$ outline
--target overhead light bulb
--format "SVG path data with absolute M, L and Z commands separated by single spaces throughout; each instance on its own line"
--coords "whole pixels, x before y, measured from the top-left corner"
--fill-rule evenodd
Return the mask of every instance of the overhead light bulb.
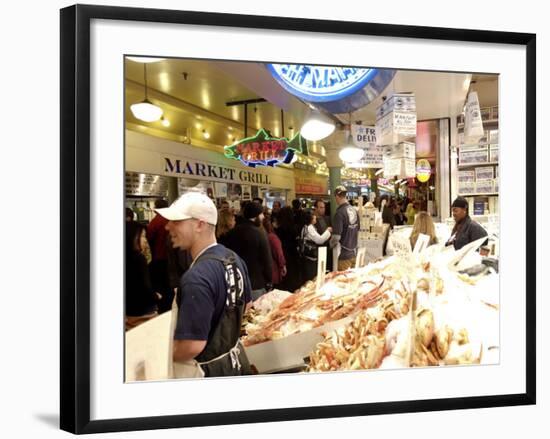
M 127 59 L 135 62 L 142 63 L 152 63 L 162 61 L 166 58 L 141 57 L 135 57 L 129 56 L 125 58 Z
M 135 117 L 140 120 L 147 122 L 154 122 L 160 119 L 164 111 L 159 107 L 153 104 L 147 100 L 142 101 L 142 102 L 131 105 L 130 109 Z
M 209 139 L 210 137 L 210 133 L 209 133 L 205 130 L 203 130 L 202 133 L 203 133 L 203 137 L 206 139 Z
M 327 137 L 332 134 L 335 128 L 335 125 L 332 120 L 331 120 L 317 110 L 310 111 L 310 113 L 306 121 L 301 128 L 300 133 L 304 138 L 308 140 L 315 141 L 320 140 Z
M 161 118 L 161 124 L 165 127 L 169 127 L 170 125 L 170 121 L 163 116 Z
M 344 162 L 352 163 L 358 162 L 362 159 L 364 155 L 364 150 L 354 145 L 352 135 L 351 137 L 351 130 L 348 135 L 347 142 L 346 146 L 339 152 L 339 158 Z
M 148 100 L 147 91 L 147 85 L 146 64 L 144 64 L 144 89 L 145 99 L 141 102 L 131 105 L 130 108 L 133 114 L 137 119 L 147 122 L 154 122 L 160 119 L 163 114 L 163 110 L 159 107 L 155 105 Z
M 339 158 L 344 162 L 357 162 L 362 159 L 364 153 L 363 150 L 357 147 L 353 146 L 345 146 L 339 153 Z

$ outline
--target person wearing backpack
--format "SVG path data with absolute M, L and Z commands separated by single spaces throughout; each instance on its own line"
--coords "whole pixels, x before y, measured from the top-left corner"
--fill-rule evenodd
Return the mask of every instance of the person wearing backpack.
M 326 243 L 330 238 L 332 231 L 332 227 L 327 227 L 323 234 L 319 234 L 315 226 L 317 220 L 316 215 L 309 211 L 304 213 L 304 225 L 301 231 L 299 242 L 299 251 L 303 264 L 303 274 L 304 281 L 309 281 L 316 277 L 317 271 L 318 247 Z
M 251 283 L 246 265 L 237 254 L 216 242 L 215 231 L 218 213 L 212 200 L 205 194 L 189 192 L 183 195 L 169 207 L 156 209 L 156 212 L 168 220 L 166 227 L 174 247 L 189 252 L 193 260 L 189 268 L 181 277 L 176 307 L 172 308 L 176 317 L 173 338 L 173 378 L 232 376 L 253 374 L 243 347 L 240 342 L 240 331 L 245 308 L 251 300 Z

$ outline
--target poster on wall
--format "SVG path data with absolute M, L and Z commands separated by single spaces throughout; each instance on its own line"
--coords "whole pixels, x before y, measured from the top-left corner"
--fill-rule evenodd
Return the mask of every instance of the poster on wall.
M 249 185 L 241 185 L 242 191 L 242 201 L 250 201 L 252 198 L 251 186 Z
M 209 198 L 214 198 L 214 182 L 192 180 L 185 178 L 178 178 L 178 194 L 181 195 L 185 193 L 194 191 L 206 194 Z
M 227 196 L 229 200 L 240 200 L 242 195 L 242 188 L 240 184 L 230 183 L 228 185 L 228 189 Z
M 228 189 L 227 187 L 227 183 L 222 183 L 214 182 L 214 194 L 216 198 L 227 198 Z

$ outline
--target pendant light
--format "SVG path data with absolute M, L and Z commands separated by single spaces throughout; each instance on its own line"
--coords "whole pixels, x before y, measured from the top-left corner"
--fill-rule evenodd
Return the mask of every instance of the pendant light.
M 351 112 L 349 115 L 349 130 L 346 145 L 344 148 L 340 150 L 339 154 L 339 158 L 344 162 L 348 163 L 352 163 L 359 162 L 363 157 L 364 153 L 363 149 L 360 148 L 354 145 L 352 136 L 351 131 Z
M 335 125 L 333 121 L 316 109 L 311 109 L 307 119 L 300 131 L 301 136 L 310 141 L 317 141 L 327 137 L 334 131 Z
M 153 63 L 163 61 L 165 58 L 142 57 L 140 56 L 136 57 L 128 56 L 125 58 L 134 62 L 143 63 Z
M 159 120 L 163 114 L 163 110 L 159 107 L 153 104 L 148 100 L 147 89 L 147 79 L 146 68 L 147 64 L 145 63 L 143 64 L 144 68 L 145 98 L 142 102 L 131 105 L 130 109 L 135 117 L 140 120 L 147 122 L 154 122 Z

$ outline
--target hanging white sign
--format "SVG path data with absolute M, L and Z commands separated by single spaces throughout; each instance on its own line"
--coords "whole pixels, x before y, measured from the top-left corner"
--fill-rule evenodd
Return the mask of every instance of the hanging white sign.
M 479 102 L 477 92 L 470 92 L 468 96 L 464 111 L 465 113 L 464 140 L 465 143 L 475 143 L 484 136 L 484 132 Z
M 376 128 L 373 126 L 366 126 L 355 124 L 351 124 L 351 130 L 352 136 L 355 146 L 364 149 L 364 156 L 360 163 L 353 167 L 375 168 L 379 168 L 383 166 L 383 151 L 381 147 L 377 146 L 376 135 Z

